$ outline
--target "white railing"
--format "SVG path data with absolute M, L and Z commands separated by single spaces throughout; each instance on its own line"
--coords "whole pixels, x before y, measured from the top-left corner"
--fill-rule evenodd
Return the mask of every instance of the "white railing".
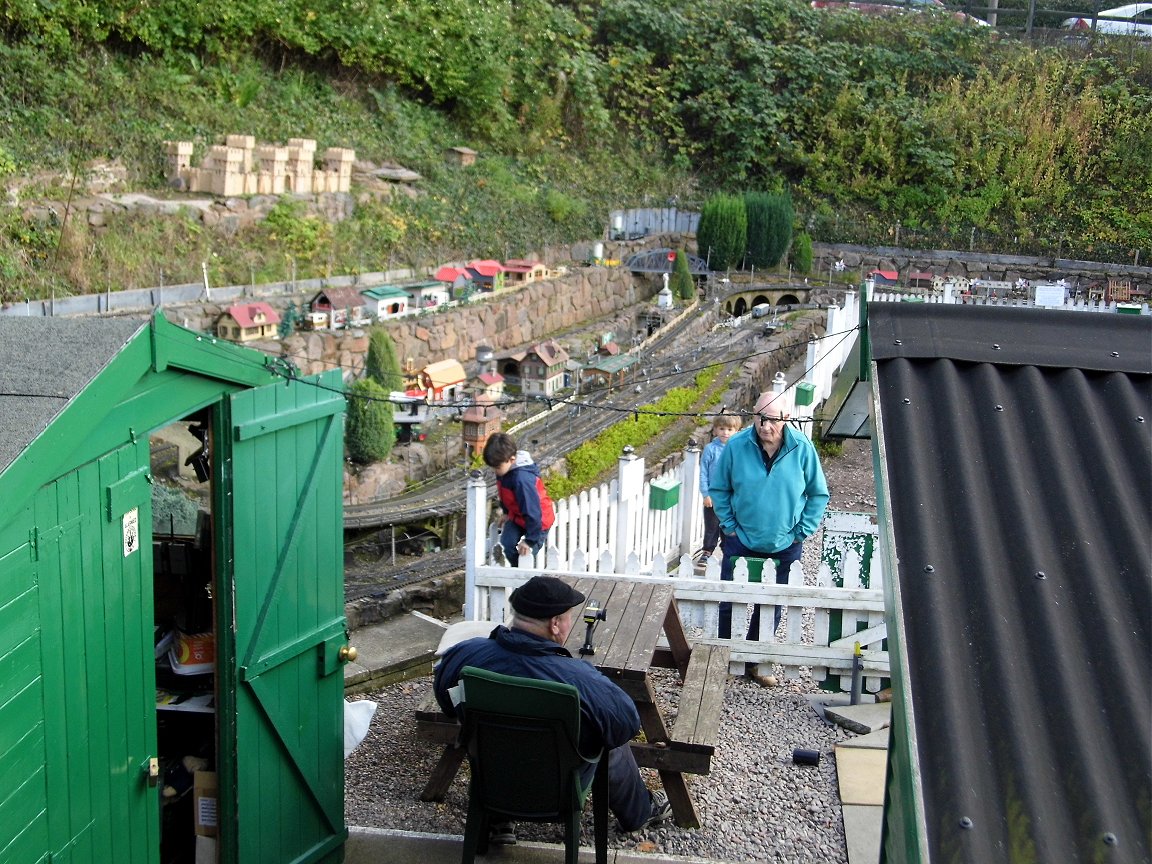
M 737 560 L 732 582 L 720 581 L 719 560 L 714 558 L 701 575 L 695 572 L 691 553 L 702 537 L 702 514 L 698 484 L 699 449 L 689 447 L 680 466 L 655 479 L 657 490 L 652 500 L 652 483 L 644 480 L 644 461 L 627 452 L 620 458 L 618 479 L 555 504 L 557 517 L 541 562 L 524 555 L 514 569 L 495 556 L 499 529 L 487 524 L 488 502 L 484 477 L 477 475 L 468 480 L 465 618 L 503 622 L 508 616 L 507 598 L 511 590 L 536 573 L 577 577 L 600 576 L 616 579 L 673 581 L 681 617 L 697 641 L 730 645 L 732 673 L 740 674 L 746 662 L 783 665 L 785 676 L 799 676 L 806 666 L 815 681 L 849 690 L 857 642 L 866 691 L 878 691 L 889 674 L 881 567 L 873 552 L 877 532 L 874 515 L 830 512 L 825 519 L 819 572 L 807 579 L 801 562 L 794 563 L 787 584 L 749 582 L 747 561 Z M 785 608 L 785 622 L 777 635 L 765 633 L 760 640 L 718 638 L 719 603 L 732 602 L 732 633 L 746 633 L 750 603 L 761 606 L 761 621 L 771 621 L 776 604 Z M 665 509 L 653 509 L 650 500 L 662 507 L 674 496 L 670 489 L 678 481 L 678 501 Z
M 887 292 L 864 283 L 866 290 L 870 291 L 869 302 L 915 302 L 972 305 L 985 305 L 1026 308 L 1030 307 L 1060 309 L 1067 311 L 1108 313 L 1127 312 L 1133 314 L 1150 314 L 1149 302 L 1120 303 L 1086 298 L 1066 298 L 1062 304 L 1037 303 L 1033 298 L 988 297 L 972 295 L 965 295 L 947 285 L 943 291 L 907 292 Z

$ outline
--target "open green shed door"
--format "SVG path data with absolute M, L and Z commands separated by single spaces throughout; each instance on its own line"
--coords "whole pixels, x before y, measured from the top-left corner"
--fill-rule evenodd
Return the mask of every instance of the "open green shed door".
M 343 398 L 338 371 L 315 379 L 293 380 L 232 394 L 217 433 L 229 457 L 221 495 L 218 550 L 233 559 L 222 561 L 221 632 L 235 635 L 221 640 L 220 674 L 233 680 L 220 682 L 222 709 L 220 719 L 220 864 L 300 864 L 342 861 L 345 836 L 343 793 L 343 679 L 340 651 L 345 645 L 342 533 Z

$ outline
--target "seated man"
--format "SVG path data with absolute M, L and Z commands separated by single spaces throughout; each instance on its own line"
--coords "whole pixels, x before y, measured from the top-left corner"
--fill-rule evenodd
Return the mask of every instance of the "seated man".
M 598 752 L 601 747 L 608 747 L 609 807 L 616 816 L 623 831 L 633 831 L 662 822 L 671 814 L 666 794 L 647 790 L 628 743 L 639 731 L 639 715 L 631 698 L 589 663 L 574 658 L 563 645 L 574 624 L 576 607 L 584 603 L 585 596 L 555 577 L 536 575 L 512 593 L 510 600 L 514 612 L 510 628 L 498 625 L 489 636 L 463 640 L 445 653 L 435 670 L 434 693 L 442 711 L 452 717 L 457 712 L 447 691 L 459 682 L 461 670 L 468 665 L 503 674 L 573 684 L 579 693 L 581 712 L 581 750 L 586 753 Z M 515 843 L 511 825 L 493 825 L 492 843 Z M 584 781 L 589 783 L 595 766 L 588 765 Z

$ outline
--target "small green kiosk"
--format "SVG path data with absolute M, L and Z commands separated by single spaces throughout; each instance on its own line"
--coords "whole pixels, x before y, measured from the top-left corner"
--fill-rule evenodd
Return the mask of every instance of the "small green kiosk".
M 158 312 L 149 319 L 67 319 L 0 316 L 0 778 L 0 861 L 64 864 L 274 864 L 342 861 L 344 844 L 341 664 L 348 655 L 343 606 L 342 537 L 343 389 L 338 371 L 304 379 L 282 360 L 181 328 Z M 187 523 L 153 512 L 160 491 L 194 503 Z

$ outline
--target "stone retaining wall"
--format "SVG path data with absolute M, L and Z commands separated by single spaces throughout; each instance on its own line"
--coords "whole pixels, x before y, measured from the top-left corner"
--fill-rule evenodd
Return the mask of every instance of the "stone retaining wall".
M 563 276 L 485 296 L 476 302 L 381 322 L 392 338 L 401 364 L 410 359 L 417 370 L 434 361 L 454 358 L 466 363 L 474 358 L 478 346 L 486 345 L 498 353 L 518 349 L 592 321 L 615 320 L 617 332 L 631 332 L 630 307 L 652 299 L 663 285 L 657 277 L 634 276 L 627 270 L 618 267 L 576 266 Z M 339 365 L 359 376 L 369 340 L 364 330 L 299 332 L 280 342 L 246 343 L 271 353 L 286 353 L 306 375 Z M 171 318 L 194 330 L 211 330 L 225 307 L 214 304 L 170 308 Z M 301 298 L 262 298 L 282 309 Z M 652 238 L 659 244 L 670 238 Z M 570 247 L 571 254 L 581 250 Z

